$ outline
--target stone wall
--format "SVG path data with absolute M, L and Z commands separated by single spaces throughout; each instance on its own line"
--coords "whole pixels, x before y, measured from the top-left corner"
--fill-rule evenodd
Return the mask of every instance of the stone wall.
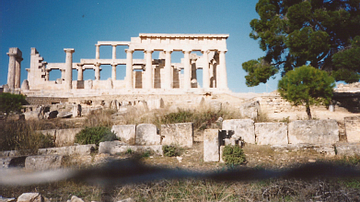
M 360 116 L 356 116 L 352 117 L 346 117 L 344 118 L 345 126 L 345 131 L 347 139 L 347 140 L 349 143 L 360 142 Z

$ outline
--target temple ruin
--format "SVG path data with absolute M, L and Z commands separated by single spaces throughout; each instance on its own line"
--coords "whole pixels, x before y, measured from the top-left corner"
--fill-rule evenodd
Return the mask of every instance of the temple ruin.
M 227 52 L 226 41 L 229 35 L 223 34 L 139 34 L 139 37 L 132 37 L 130 41 L 98 41 L 95 45 L 95 59 L 80 59 L 80 62 L 75 63 L 72 58 L 75 50 L 71 48 L 65 48 L 65 63 L 46 63 L 35 48 L 31 48 L 31 55 L 30 68 L 26 69 L 28 73 L 27 80 L 24 81 L 21 88 L 22 93 L 28 94 L 32 94 L 37 92 L 56 91 L 57 95 L 73 93 L 79 94 L 104 92 L 114 94 L 123 92 L 127 93 L 132 92 L 175 92 L 179 93 L 194 92 L 209 92 L 228 91 L 225 53 Z M 9 57 L 8 88 L 13 89 L 20 88 L 20 73 L 21 51 L 17 48 L 10 48 Z M 112 55 L 111 59 L 100 59 L 100 46 L 112 46 Z M 103 66 L 112 66 L 111 78 L 104 80 L 100 80 L 100 72 Z M 124 80 L 116 80 L 116 70 L 118 65 L 123 65 L 126 69 L 126 75 Z M 49 75 L 52 70 L 61 70 L 61 78 L 54 81 L 49 81 Z M 94 76 L 95 80 L 84 80 L 83 72 L 87 69 L 94 69 Z M 184 53 L 180 63 L 172 63 L 172 53 L 177 51 Z M 116 58 L 116 47 L 121 46 L 125 47 L 126 58 Z M 141 59 L 134 59 L 133 54 L 138 51 L 143 52 L 145 58 Z M 196 70 L 202 69 L 202 89 L 200 86 Z M 72 79 L 73 70 L 77 70 L 77 80 Z M 153 58 L 153 51 L 159 52 L 159 58 Z M 201 52 L 200 57 L 195 52 Z

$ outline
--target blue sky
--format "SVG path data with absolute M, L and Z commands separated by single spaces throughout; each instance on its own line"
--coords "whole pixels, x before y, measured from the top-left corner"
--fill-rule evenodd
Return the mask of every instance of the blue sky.
M 6 54 L 10 47 L 19 47 L 23 54 L 21 80 L 27 79 L 27 73 L 25 69 L 30 67 L 30 48 L 35 47 L 39 52 L 46 62 L 53 63 L 65 62 L 64 48 L 74 48 L 73 62 L 79 62 L 81 58 L 95 58 L 95 45 L 97 41 L 130 41 L 130 37 L 136 37 L 141 33 L 165 33 L 210 34 L 229 34 L 226 57 L 228 80 L 228 87 L 234 92 L 269 92 L 275 90 L 277 86 L 277 80 L 271 79 L 268 84 L 250 88 L 245 85 L 245 73 L 242 69 L 242 63 L 251 59 L 257 59 L 265 54 L 259 48 L 258 42 L 248 37 L 251 30 L 249 23 L 253 18 L 259 18 L 254 8 L 258 0 L 226 0 L 222 1 L 216 0 L 140 0 L 109 0 L 105 1 L 83 0 L 13 0 L 0 2 L 0 85 L 7 83 L 8 56 Z M 101 74 L 102 80 L 111 77 L 110 68 L 103 68 Z M 111 47 L 107 49 L 101 49 L 101 57 L 106 54 L 111 58 Z M 92 79 L 94 73 L 84 72 L 84 79 Z M 125 52 L 117 50 L 117 58 L 125 58 Z M 51 79 L 57 77 L 56 72 L 49 75 Z M 174 58 L 176 63 L 176 54 Z

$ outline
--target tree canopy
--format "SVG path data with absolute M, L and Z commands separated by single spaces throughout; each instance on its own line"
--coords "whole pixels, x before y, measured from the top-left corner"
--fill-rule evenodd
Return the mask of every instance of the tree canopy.
M 25 96 L 20 94 L 20 95 L 8 93 L 0 93 L 0 112 L 6 113 L 6 118 L 7 118 L 10 112 L 20 112 L 21 108 L 22 110 L 22 105 L 26 104 Z
M 259 19 L 253 19 L 250 23 L 252 30 L 250 37 L 259 41 L 260 48 L 267 53 L 265 57 L 243 63 L 243 69 L 247 71 L 246 82 L 248 86 L 255 86 L 266 81 L 280 70 L 283 76 L 289 71 L 297 67 L 310 64 L 312 66 L 319 69 L 328 71 L 337 80 L 342 80 L 349 83 L 359 81 L 360 77 L 359 53 L 360 51 L 360 0 L 260 0 L 256 5 L 256 11 L 260 17 Z
M 334 78 L 330 76 L 324 71 L 315 68 L 311 66 L 305 65 L 300 67 L 293 70 L 287 72 L 279 82 L 278 85 L 278 90 L 281 96 L 295 106 L 305 104 L 308 117 L 310 120 L 311 118 L 310 105 L 320 104 L 329 105 L 331 101 L 333 90 L 332 90 L 335 86 L 335 82 Z

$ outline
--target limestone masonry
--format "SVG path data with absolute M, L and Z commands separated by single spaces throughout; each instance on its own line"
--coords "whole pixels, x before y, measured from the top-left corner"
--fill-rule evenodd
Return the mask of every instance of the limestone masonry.
M 174 92 L 178 93 L 191 92 L 209 92 L 228 91 L 225 53 L 227 52 L 226 41 L 229 35 L 223 34 L 139 34 L 139 37 L 132 37 L 130 41 L 98 41 L 95 45 L 95 59 L 80 59 L 80 62 L 74 63 L 72 57 L 75 51 L 73 48 L 65 48 L 65 63 L 46 63 L 39 53 L 35 48 L 31 48 L 31 60 L 30 68 L 26 69 L 28 73 L 27 80 L 24 80 L 20 90 L 20 72 L 22 57 L 21 51 L 17 48 L 10 48 L 9 53 L 9 65 L 7 90 L 12 92 L 21 90 L 22 94 L 33 95 L 39 94 L 49 91 L 56 91 L 57 96 L 67 96 L 83 94 L 92 95 L 105 92 L 109 94 L 140 92 Z M 111 59 L 100 59 L 100 46 L 112 46 L 112 55 Z M 111 66 L 112 70 L 111 78 L 104 80 L 100 80 L 100 72 L 105 65 Z M 124 65 L 126 69 L 126 75 L 124 80 L 116 80 L 116 67 L 120 65 Z M 183 52 L 183 57 L 180 63 L 172 63 L 171 54 L 176 51 Z M 90 69 L 94 70 L 94 76 L 95 80 L 83 80 L 83 73 L 85 69 Z M 125 46 L 126 58 L 116 58 L 116 46 Z M 61 77 L 55 81 L 49 81 L 49 75 L 52 70 L 61 70 Z M 199 87 L 198 78 L 196 70 L 201 68 L 203 72 L 202 79 L 202 88 Z M 133 52 L 140 51 L 144 53 L 144 59 L 133 59 Z M 73 70 L 77 70 L 78 77 L 76 81 L 72 81 L 72 74 Z M 159 58 L 153 58 L 153 51 L 159 51 Z M 200 57 L 194 52 L 202 52 Z

